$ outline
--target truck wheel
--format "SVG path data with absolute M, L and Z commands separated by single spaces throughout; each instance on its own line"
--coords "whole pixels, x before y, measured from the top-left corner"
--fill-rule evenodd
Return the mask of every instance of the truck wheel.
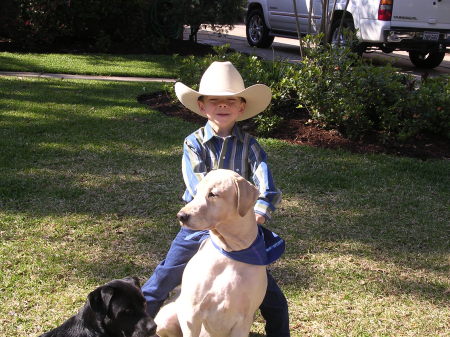
M 431 69 L 436 67 L 440 65 L 445 56 L 445 52 L 434 51 L 428 52 L 410 51 L 409 53 L 409 57 L 411 61 L 416 67 L 421 68 Z
M 353 19 L 349 17 L 345 17 L 343 23 L 341 33 L 339 30 L 341 19 L 339 18 L 334 20 L 331 27 L 330 31 L 329 42 L 332 47 L 341 46 L 346 46 L 351 48 L 353 52 L 357 53 L 358 55 L 362 56 L 365 48 L 361 45 L 357 43 L 356 36 L 354 36 L 355 30 Z M 345 30 L 349 31 L 353 34 L 349 35 L 344 33 Z M 349 37 L 352 38 L 354 37 L 356 39 L 348 39 Z
M 246 35 L 249 45 L 261 48 L 267 48 L 273 43 L 274 37 L 269 35 L 269 30 L 265 23 L 263 14 L 260 9 L 254 9 L 249 12 L 247 16 L 246 25 Z

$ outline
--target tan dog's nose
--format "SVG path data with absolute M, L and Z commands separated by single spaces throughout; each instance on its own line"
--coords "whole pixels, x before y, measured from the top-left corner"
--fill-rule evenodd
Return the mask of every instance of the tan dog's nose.
M 179 213 L 178 211 L 177 218 L 181 221 L 179 222 L 186 223 L 189 219 L 189 214 L 185 213 L 184 211 L 180 211 Z

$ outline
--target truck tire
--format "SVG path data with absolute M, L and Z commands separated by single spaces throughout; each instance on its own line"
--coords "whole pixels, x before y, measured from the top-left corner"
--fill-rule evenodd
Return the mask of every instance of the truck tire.
M 274 37 L 269 35 L 269 30 L 265 23 L 264 18 L 263 12 L 259 9 L 254 9 L 249 12 L 247 16 L 246 25 L 246 35 L 249 45 L 261 48 L 267 48 L 273 43 Z
M 334 47 L 339 45 L 343 46 L 347 46 L 351 48 L 353 52 L 357 53 L 361 57 L 365 48 L 361 45 L 356 42 L 358 41 L 347 41 L 345 34 L 341 31 L 338 37 L 340 23 L 342 18 L 336 18 L 333 22 L 331 26 L 329 38 L 329 42 L 333 48 Z M 350 31 L 354 34 L 356 31 L 354 25 L 353 19 L 350 17 L 345 17 L 342 26 L 342 30 L 346 30 Z
M 420 68 L 431 69 L 436 67 L 440 65 L 445 56 L 445 52 L 436 51 L 432 51 L 427 53 L 425 52 L 413 51 L 409 51 L 409 57 L 411 61 L 416 67 Z

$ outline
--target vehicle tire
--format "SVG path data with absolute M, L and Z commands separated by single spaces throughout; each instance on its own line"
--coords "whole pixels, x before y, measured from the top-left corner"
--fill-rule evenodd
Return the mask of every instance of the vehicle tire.
M 344 30 L 348 30 L 355 34 L 356 31 L 354 25 L 353 19 L 349 17 L 345 17 L 342 26 L 342 30 L 338 36 L 340 24 L 341 22 L 341 18 L 335 19 L 331 26 L 329 38 L 329 42 L 332 47 L 341 46 L 346 46 L 351 47 L 352 51 L 356 53 L 361 56 L 362 56 L 365 48 L 360 44 L 357 43 L 357 41 L 352 41 L 346 40 L 346 36 L 343 33 Z
M 249 12 L 247 16 L 246 25 L 246 35 L 249 45 L 261 48 L 267 48 L 273 43 L 274 37 L 269 35 L 269 30 L 265 23 L 264 18 L 263 12 L 259 9 L 254 9 Z
M 411 61 L 416 67 L 421 68 L 431 69 L 436 67 L 440 65 L 445 56 L 445 52 L 434 51 L 428 52 L 410 51 L 409 53 L 409 57 Z

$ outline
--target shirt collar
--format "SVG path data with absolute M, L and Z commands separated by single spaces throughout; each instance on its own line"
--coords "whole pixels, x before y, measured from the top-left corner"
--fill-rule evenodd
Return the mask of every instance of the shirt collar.
M 203 145 L 209 141 L 214 137 L 221 137 L 217 135 L 217 134 L 214 130 L 209 121 L 205 124 L 204 131 Z M 235 124 L 232 130 L 231 131 L 231 135 L 229 136 L 234 136 L 242 142 L 243 142 L 244 138 L 244 135 L 242 130 Z

